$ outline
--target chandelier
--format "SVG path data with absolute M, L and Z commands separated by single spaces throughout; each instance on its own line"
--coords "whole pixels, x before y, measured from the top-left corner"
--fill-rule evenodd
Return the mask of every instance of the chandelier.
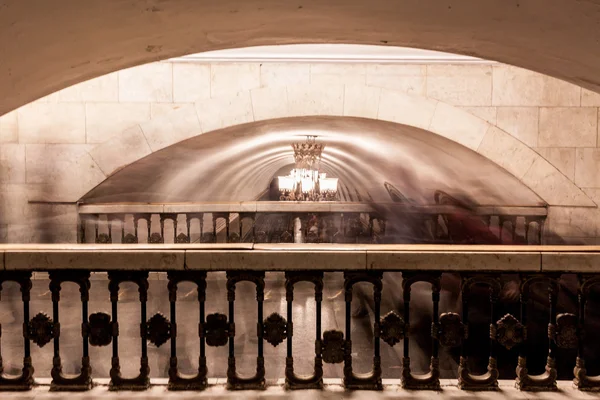
M 288 176 L 279 176 L 278 180 L 280 196 L 280 200 L 285 201 L 335 201 L 337 197 L 337 190 L 338 178 L 328 178 L 325 173 L 319 173 L 321 154 L 325 146 L 324 144 L 316 143 L 316 136 L 308 136 L 305 142 L 291 144 L 294 151 L 295 167 Z

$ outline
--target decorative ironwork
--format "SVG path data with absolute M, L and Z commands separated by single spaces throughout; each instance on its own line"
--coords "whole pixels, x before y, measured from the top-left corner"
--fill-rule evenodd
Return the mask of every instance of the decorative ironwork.
M 152 233 L 148 239 L 148 243 L 155 244 L 160 244 L 164 243 L 164 239 L 162 235 L 159 233 L 156 232 Z
M 108 234 L 104 233 L 102 233 L 97 236 L 95 241 L 96 241 L 97 244 L 108 244 L 112 243 L 112 239 L 111 238 Z
M 592 288 L 600 284 L 600 275 L 585 274 L 579 277 L 580 285 L 578 293 L 578 337 L 579 335 L 578 351 L 574 373 L 574 384 L 579 390 L 586 391 L 600 391 L 600 376 L 588 376 L 587 372 L 586 363 L 584 356 L 584 345 L 583 340 L 585 336 L 584 331 L 587 303 Z
M 274 313 L 267 317 L 263 323 L 263 336 L 267 342 L 276 347 L 280 344 L 287 338 L 288 330 L 288 324 L 286 320 L 280 314 Z
M 334 330 L 324 331 L 323 335 L 322 346 L 321 350 L 322 358 L 325 363 L 334 364 L 342 363 L 344 360 L 344 355 L 345 345 L 344 336 L 343 332 Z
M 380 331 L 380 338 L 389 345 L 393 347 L 403 339 L 407 330 L 407 325 L 403 319 L 394 311 L 389 311 L 381 320 L 379 325 Z
M 106 346 L 111 343 L 113 334 L 112 329 L 112 325 L 110 321 L 110 316 L 105 313 L 99 312 L 90 315 L 87 327 L 87 332 L 90 345 L 100 347 Z
M 462 323 L 460 315 L 453 313 L 444 313 L 440 315 L 438 330 L 433 332 L 437 337 L 441 345 L 447 347 L 451 347 L 451 348 L 460 346 L 467 335 L 467 331 L 466 326 Z
M 579 342 L 577 332 L 577 316 L 571 313 L 557 314 L 556 322 L 556 326 L 550 336 L 554 338 L 558 347 L 566 349 L 576 349 Z
M 234 232 L 232 232 L 229 236 L 228 242 L 231 243 L 239 243 L 240 241 L 240 236 L 238 233 Z
M 462 344 L 458 370 L 458 387 L 464 390 L 479 391 L 484 391 L 497 390 L 499 373 L 497 366 L 496 353 L 499 345 L 496 340 L 497 334 L 497 310 L 496 305 L 498 297 L 502 287 L 501 283 L 497 276 L 489 274 L 463 275 L 461 288 L 463 307 L 462 313 L 465 326 L 465 339 Z M 471 296 L 474 286 L 487 286 L 489 290 L 490 310 L 490 337 L 492 340 L 490 347 L 487 372 L 482 374 L 476 375 L 471 374 L 468 364 L 467 348 L 466 341 L 468 341 L 468 319 Z
M 180 233 L 176 238 L 176 243 L 182 244 L 186 243 L 190 243 L 190 240 L 188 236 L 184 233 Z
M 109 390 L 144 390 L 148 388 L 150 384 L 149 375 L 150 370 L 148 362 L 147 347 L 147 331 L 143 322 L 146 321 L 146 309 L 148 286 L 148 272 L 144 271 L 111 271 L 108 273 L 110 297 L 112 305 L 112 320 L 115 327 L 112 331 L 113 338 L 112 343 L 112 363 L 110 373 L 111 380 L 109 384 Z M 141 353 L 139 375 L 133 378 L 124 378 L 121 374 L 118 342 L 119 330 L 115 328 L 118 326 L 118 312 L 119 290 L 120 284 L 124 282 L 134 282 L 138 287 L 140 307 L 140 318 L 142 322 L 140 332 Z
M 206 345 L 213 347 L 218 347 L 226 345 L 230 337 L 235 336 L 235 331 L 234 326 L 228 323 L 226 315 L 218 313 L 207 315 L 206 322 L 203 327 L 203 336 L 206 340 Z
M 130 233 L 127 233 L 123 238 L 122 243 L 127 244 L 137 244 L 138 242 L 138 238 L 134 235 Z
M 285 230 L 281 235 L 280 239 L 281 243 L 293 243 L 293 238 L 292 234 L 289 231 Z
M 51 341 L 56 335 L 58 331 L 58 326 L 56 326 L 50 317 L 43 313 L 39 313 L 31 319 L 28 324 L 27 331 L 27 337 L 41 348 Z
M 147 334 L 147 340 L 151 343 L 158 347 L 159 347 L 171 338 L 171 324 L 168 319 L 164 317 L 161 313 L 156 313 L 153 317 L 148 320 L 146 324 Z
M 52 380 L 50 390 L 53 391 L 59 390 L 68 391 L 84 391 L 90 389 L 92 385 L 90 360 L 88 350 L 88 339 L 86 330 L 82 329 L 81 333 L 83 341 L 83 352 L 81 366 L 81 371 L 79 375 L 65 375 L 62 371 L 62 363 L 59 349 L 60 341 L 59 316 L 59 306 L 61 286 L 63 282 L 71 282 L 76 283 L 79 287 L 83 318 L 82 327 L 86 326 L 88 322 L 87 312 L 89 299 L 90 279 L 90 272 L 79 270 L 56 270 L 49 273 L 50 282 L 49 286 L 52 294 L 53 312 L 53 318 L 55 326 L 54 349 L 53 366 L 51 372 Z
M 168 271 L 168 278 L 169 281 L 168 286 L 170 307 L 171 327 L 171 350 L 168 373 L 169 375 L 168 390 L 203 390 L 207 385 L 207 372 L 206 351 L 205 347 L 206 343 L 205 339 L 202 334 L 202 325 L 205 318 L 204 314 L 205 310 L 206 290 L 206 271 Z M 200 344 L 200 352 L 197 373 L 194 375 L 183 375 L 179 374 L 178 365 L 177 348 L 177 322 L 176 324 L 177 313 L 176 309 L 177 303 L 177 293 L 179 282 L 187 281 L 195 283 L 197 287 L 197 297 L 200 315 L 199 316 L 200 324 L 198 333 Z
M 496 337 L 497 342 L 509 350 L 519 344 L 523 343 L 526 339 L 526 329 L 515 317 L 510 314 L 507 314 L 497 322 Z

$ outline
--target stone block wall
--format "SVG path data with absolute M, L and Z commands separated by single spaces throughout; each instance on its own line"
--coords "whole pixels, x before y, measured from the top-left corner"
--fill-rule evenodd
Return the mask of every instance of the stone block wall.
M 105 179 L 114 170 L 104 171 L 98 166 L 110 164 L 110 160 L 98 160 L 105 155 L 93 150 L 100 144 L 110 145 L 118 139 L 114 152 L 132 162 L 160 148 L 184 139 L 183 127 L 196 121 L 186 121 L 188 108 L 210 107 L 211 120 L 201 121 L 203 132 L 220 127 L 223 112 L 249 102 L 261 102 L 270 104 L 264 118 L 276 114 L 278 87 L 288 96 L 288 107 L 298 115 L 317 112 L 326 104 L 336 105 L 327 113 L 339 115 L 372 114 L 376 116 L 399 107 L 391 95 L 377 102 L 368 100 L 380 94 L 379 88 L 391 89 L 415 95 L 415 103 L 401 106 L 420 111 L 419 99 L 437 99 L 436 121 L 426 120 L 423 125 L 460 133 L 461 121 L 444 112 L 446 106 L 457 107 L 504 131 L 543 157 L 596 203 L 600 205 L 600 151 L 598 135 L 598 114 L 600 95 L 554 78 L 517 68 L 498 64 L 416 65 L 412 64 L 284 63 L 226 63 L 158 62 L 112 73 L 59 91 L 0 117 L 0 240 L 7 242 L 74 242 L 76 238 L 76 200 Z M 575 243 L 600 244 L 599 212 L 595 207 L 558 207 L 550 207 L 547 228 Z M 171 133 L 168 140 L 144 124 L 171 112 L 181 112 L 179 123 L 164 127 Z M 340 92 L 324 91 L 322 96 L 339 96 L 331 101 L 304 99 L 303 87 L 316 91 L 321 86 L 340 85 Z M 536 178 L 536 185 L 548 187 L 555 184 L 541 171 Z M 496 162 L 503 166 L 503 159 L 524 156 L 516 151 L 496 155 Z M 263 99 L 250 98 L 244 93 L 259 88 L 271 88 L 271 91 L 253 91 L 252 96 L 270 96 Z M 242 113 L 234 118 L 237 123 L 251 121 L 250 117 Z M 253 109 L 254 119 L 261 119 L 261 109 Z M 297 93 L 287 93 L 285 87 L 295 86 Z M 497 146 L 490 145 L 491 151 L 498 151 Z M 216 103 L 209 99 L 224 99 Z M 356 99 L 345 104 L 345 99 Z

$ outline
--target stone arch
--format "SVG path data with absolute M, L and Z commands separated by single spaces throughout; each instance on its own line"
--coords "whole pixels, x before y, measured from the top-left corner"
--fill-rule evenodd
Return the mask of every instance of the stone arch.
M 182 106 L 173 111 L 129 129 L 90 150 L 89 154 L 105 177 L 147 155 L 184 140 L 200 134 L 241 124 L 288 117 L 311 116 L 340 116 L 357 117 L 387 121 L 424 129 L 453 141 L 474 151 L 502 167 L 531 189 L 550 206 L 580 206 L 595 207 L 594 203 L 571 181 L 531 148 L 499 128 L 467 112 L 437 100 L 393 90 L 364 86 L 340 85 L 289 85 L 278 87 L 268 87 L 243 91 L 229 97 L 213 98 Z
M 3 4 L 0 22 L 0 48 L 3 54 L 0 69 L 0 114 L 78 82 L 128 67 L 171 57 L 210 50 L 249 46 L 300 43 L 350 43 L 414 47 L 476 56 L 518 66 L 567 80 L 593 90 L 600 89 L 600 54 L 597 50 L 599 3 L 592 1 L 567 1 L 529 0 L 520 4 L 516 2 L 465 0 L 459 2 L 376 0 L 369 1 L 309 0 L 298 2 L 263 0 L 221 0 L 209 6 L 197 0 L 126 2 L 56 0 L 33 8 L 26 2 L 11 1 Z

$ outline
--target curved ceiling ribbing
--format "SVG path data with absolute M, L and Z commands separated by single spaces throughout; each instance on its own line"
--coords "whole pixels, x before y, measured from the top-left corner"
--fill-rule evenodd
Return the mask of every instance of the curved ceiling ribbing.
M 390 182 L 407 197 L 421 204 L 433 204 L 433 192 L 439 189 L 468 198 L 481 205 L 531 206 L 545 204 L 536 194 L 504 170 L 475 152 L 428 131 L 389 122 L 347 117 L 295 117 L 241 125 L 197 136 L 154 153 L 117 172 L 81 199 L 87 203 L 122 202 L 177 202 L 244 201 L 254 200 L 266 189 L 273 178 L 283 167 L 293 164 L 292 142 L 304 140 L 306 135 L 316 134 L 326 145 L 322 161 L 323 171 L 340 179 L 353 193 L 357 191 L 366 197 L 367 193 L 376 201 L 389 202 L 390 198 L 384 187 L 384 182 Z
M 409 1 L 387 0 L 250 0 L 246 1 L 232 0 L 206 1 L 199 0 L 147 1 L 65 0 L 42 1 L 4 0 L 0 5 L 0 115 L 37 98 L 90 78 L 128 67 L 162 59 L 210 50 L 263 45 L 302 43 L 345 43 L 386 45 L 422 48 L 474 56 L 519 66 L 570 81 L 593 90 L 600 89 L 600 28 L 600 2 L 592 0 L 487 0 L 429 0 Z

